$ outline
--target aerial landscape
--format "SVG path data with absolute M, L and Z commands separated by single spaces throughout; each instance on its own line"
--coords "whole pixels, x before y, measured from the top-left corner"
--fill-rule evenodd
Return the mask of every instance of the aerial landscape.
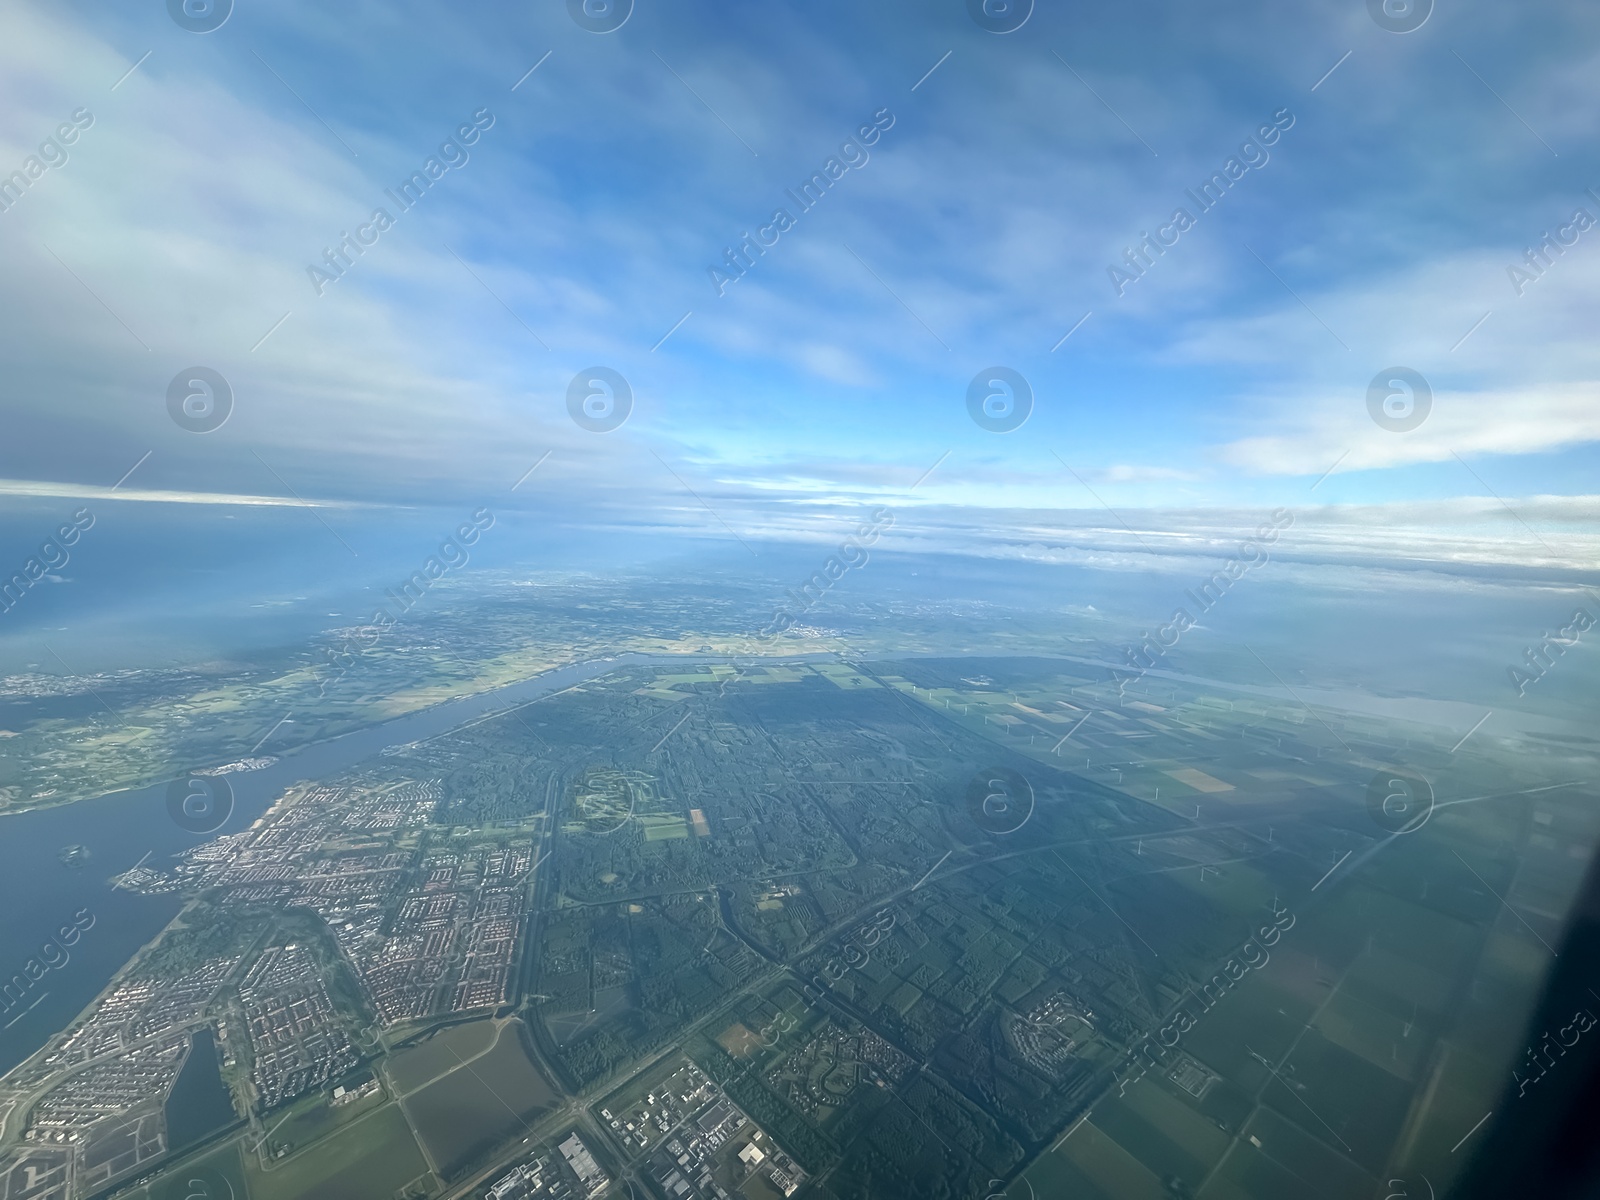
M 1133 675 L 1093 633 L 1043 629 L 1042 613 L 922 602 L 895 623 L 899 654 L 849 632 L 884 601 L 834 598 L 778 643 L 741 655 L 731 628 L 703 628 L 670 654 L 670 625 L 534 698 L 516 697 L 414 741 L 402 727 L 359 760 L 275 791 L 251 814 L 160 805 L 193 845 L 116 872 L 111 891 L 168 898 L 173 915 L 71 1022 L 10 1071 L 2 1086 L 8 1196 L 184 1195 L 319 1196 L 588 1196 L 619 1188 L 665 1197 L 950 1195 L 1365 1195 L 1403 1173 L 1448 1180 L 1451 1147 L 1495 1097 L 1523 1036 L 1519 1025 L 1596 839 L 1593 742 L 1556 720 L 1460 741 L 1450 717 L 1384 715 L 1382 698 L 1231 683 L 1160 668 Z M 939 653 L 938 644 L 976 643 L 997 619 L 1040 653 Z M 185 799 L 264 771 L 262 759 L 185 780 Z M 5 988 L 7 1016 L 27 1012 L 26 969 Z M 96 935 L 88 910 L 59 935 L 63 947 Z
M 0 961 L 0 1200 L 1487 1200 L 1515 1186 L 1544 1200 L 1589 1196 L 1570 1151 L 1600 1082 L 1600 533 L 1595 141 L 1600 12 L 1560 0 L 1524 12 L 1414 0 L 1076 7 L 1035 0 L 478 4 L 25 0 L 0 14 L 0 246 L 12 284 L 0 298 Z

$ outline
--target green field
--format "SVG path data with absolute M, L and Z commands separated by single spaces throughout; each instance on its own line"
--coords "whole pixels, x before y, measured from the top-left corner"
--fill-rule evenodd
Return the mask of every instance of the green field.
M 488 1050 L 496 1042 L 497 1028 L 492 1021 L 475 1021 L 442 1030 L 425 1040 L 391 1055 L 388 1061 L 387 1074 L 399 1094 L 404 1095 L 459 1067 L 464 1060 L 469 1060 Z
M 256 1195 L 247 1188 L 238 1143 L 231 1142 L 179 1169 L 171 1171 L 156 1180 L 145 1189 L 130 1194 L 128 1200 L 246 1200 Z
M 305 1149 L 312 1144 L 373 1113 L 387 1101 L 381 1089 L 358 1100 L 349 1100 L 338 1106 L 332 1104 L 326 1091 L 319 1091 L 302 1098 L 286 1110 L 275 1111 L 266 1123 L 273 1146 L 288 1145 L 292 1153 Z
M 1052 1152 L 1046 1153 L 1024 1176 L 1039 1197 L 1069 1196 L 1086 1200 L 1169 1200 L 1169 1194 L 1154 1174 L 1090 1121 L 1084 1121 Z M 1011 1194 L 1019 1197 L 1026 1194 L 1026 1189 L 1013 1187 Z
M 1292 1121 L 1264 1107 L 1257 1112 L 1246 1131 L 1246 1138 L 1253 1137 L 1260 1141 L 1263 1153 L 1308 1184 L 1313 1193 L 1333 1197 L 1378 1195 L 1379 1179 L 1363 1172 L 1346 1157 L 1327 1144 L 1329 1135 L 1303 1107 Z
M 558 1102 L 560 1096 L 529 1059 L 520 1037 L 520 1022 L 505 1025 L 491 1050 L 450 1074 L 409 1095 L 402 1102 L 439 1171 L 447 1177 L 463 1169 L 476 1156 L 519 1133 Z
M 689 836 L 689 827 L 682 817 L 668 814 L 648 814 L 638 816 L 637 819 L 643 829 L 646 841 L 652 841 L 683 839 Z
M 399 1106 L 390 1103 L 369 1116 L 346 1127 L 338 1136 L 327 1138 L 307 1150 L 273 1163 L 266 1170 L 254 1155 L 248 1160 L 245 1174 L 251 1200 L 389 1200 L 414 1182 L 427 1182 L 432 1190 L 434 1180 Z
M 1167 1081 L 1151 1078 L 1144 1084 L 1129 1089 L 1122 1102 L 1178 1150 L 1208 1170 L 1217 1162 L 1225 1151 L 1229 1141 L 1228 1135 L 1176 1095 Z

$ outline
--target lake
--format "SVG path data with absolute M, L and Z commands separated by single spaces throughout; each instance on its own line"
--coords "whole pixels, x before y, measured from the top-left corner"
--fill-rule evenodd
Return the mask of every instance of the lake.
M 237 1120 L 228 1091 L 220 1077 L 220 1062 L 212 1031 L 208 1028 L 193 1034 L 190 1052 L 167 1100 L 165 1111 L 168 1127 L 168 1146 L 174 1152 L 180 1152 Z

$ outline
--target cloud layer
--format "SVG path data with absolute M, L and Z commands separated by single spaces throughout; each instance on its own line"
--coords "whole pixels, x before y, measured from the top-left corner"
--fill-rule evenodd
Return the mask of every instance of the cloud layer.
M 402 504 L 497 496 L 550 513 L 656 525 L 663 510 L 697 514 L 706 528 L 906 490 L 938 460 L 914 502 L 985 511 L 1137 506 L 1173 512 L 1266 504 L 1420 505 L 1590 490 L 1600 437 L 1596 227 L 1516 286 L 1506 270 L 1582 207 L 1600 218 L 1578 151 L 1595 134 L 1597 12 L 1571 3 L 1529 19 L 1441 10 L 1415 35 L 1387 34 L 1356 4 L 1238 5 L 1225 14 L 1045 11 L 1005 38 L 977 29 L 960 6 L 899 2 L 866 10 L 841 3 L 637 12 L 620 31 L 598 36 L 571 22 L 563 6 L 241 5 L 221 29 L 199 36 L 150 11 L 23 4 L 0 13 L 0 168 L 21 165 L 73 111 L 90 110 L 94 124 L 0 219 L 9 282 L 0 300 L 9 379 L 0 400 L 0 477 L 107 488 L 141 460 L 135 494 Z M 1014 434 L 987 433 L 967 415 L 968 382 L 994 363 L 1018 369 L 1033 387 L 1033 415 Z M 169 419 L 167 386 L 194 364 L 222 372 L 236 400 L 227 424 L 198 436 Z M 591 434 L 568 418 L 568 385 L 597 364 L 629 380 L 633 413 L 616 433 Z M 1373 376 L 1398 364 L 1422 374 L 1433 392 L 1428 420 L 1405 434 L 1379 429 L 1366 405 Z M 1293 127 L 1207 212 L 1189 195 L 1277 111 L 1293 113 Z M 790 194 L 879 111 L 894 118 L 881 140 L 808 211 Z M 494 122 L 412 209 L 390 195 L 477 111 Z M 1120 298 L 1106 271 L 1181 206 L 1198 219 Z M 707 270 L 782 207 L 796 223 L 719 297 Z M 393 224 L 319 295 L 306 271 L 382 207 Z

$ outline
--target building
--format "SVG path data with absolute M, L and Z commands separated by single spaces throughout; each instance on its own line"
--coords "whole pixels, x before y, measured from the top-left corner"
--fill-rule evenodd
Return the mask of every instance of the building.
M 609 1185 L 609 1179 L 599 1167 L 577 1133 L 573 1132 L 567 1139 L 559 1144 L 558 1148 L 590 1196 L 594 1196 Z

